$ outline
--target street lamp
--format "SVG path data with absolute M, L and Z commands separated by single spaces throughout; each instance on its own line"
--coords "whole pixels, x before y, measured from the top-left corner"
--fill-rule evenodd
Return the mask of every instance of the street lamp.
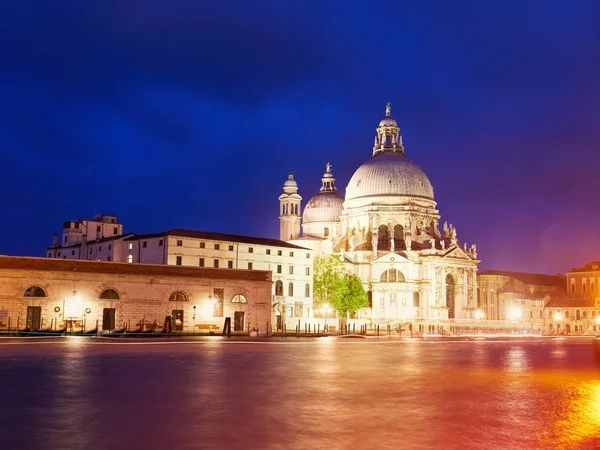
M 319 313 L 324 315 L 324 328 L 325 332 L 328 332 L 327 323 L 327 316 L 331 310 L 330 306 L 327 303 L 317 310 Z
M 479 320 L 483 319 L 484 315 L 483 311 L 479 310 L 478 309 L 475 313 L 475 316 L 476 320 Z

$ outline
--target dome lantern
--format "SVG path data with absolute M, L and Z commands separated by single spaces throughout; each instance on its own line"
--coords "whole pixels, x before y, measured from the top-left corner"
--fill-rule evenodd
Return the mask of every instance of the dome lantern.
M 380 121 L 375 138 L 373 150 L 373 155 L 384 152 L 395 152 L 404 154 L 404 148 L 402 144 L 402 138 L 399 134 L 400 129 L 397 124 L 397 123 L 391 116 L 391 103 L 387 103 L 386 108 L 386 113 L 385 118 Z

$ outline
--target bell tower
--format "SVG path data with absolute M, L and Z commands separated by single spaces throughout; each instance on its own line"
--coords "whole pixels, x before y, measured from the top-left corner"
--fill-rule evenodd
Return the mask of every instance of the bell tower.
M 280 239 L 285 241 L 297 239 L 300 237 L 301 202 L 302 198 L 298 193 L 298 186 L 290 169 L 288 177 L 283 186 L 283 193 L 279 196 L 280 208 Z

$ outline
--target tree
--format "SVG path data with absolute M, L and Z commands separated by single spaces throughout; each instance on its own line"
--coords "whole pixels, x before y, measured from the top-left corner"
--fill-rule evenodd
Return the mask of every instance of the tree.
M 338 259 L 332 256 L 326 256 L 322 257 L 316 257 L 314 261 L 313 282 L 313 304 L 315 309 L 324 304 L 328 303 L 334 306 L 335 298 L 340 288 L 344 278 L 343 265 Z
M 313 288 L 313 299 L 315 308 L 327 303 L 337 310 L 344 319 L 348 313 L 354 313 L 359 309 L 368 305 L 368 299 L 367 294 L 359 277 L 345 273 L 343 265 L 338 259 L 333 256 L 316 257 L 314 263 Z
M 368 306 L 368 296 L 365 290 L 361 279 L 355 275 L 346 275 L 343 278 L 335 297 L 334 302 L 334 306 L 345 318 L 348 313 L 353 314 L 361 308 Z

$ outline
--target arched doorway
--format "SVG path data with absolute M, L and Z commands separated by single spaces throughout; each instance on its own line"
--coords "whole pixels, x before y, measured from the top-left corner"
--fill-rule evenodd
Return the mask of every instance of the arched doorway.
M 570 324 L 566 324 L 565 327 L 565 331 L 568 335 L 571 331 L 571 329 Z
M 404 228 L 400 225 L 396 225 L 393 230 L 394 238 L 393 236 L 394 242 L 394 246 L 395 250 L 404 250 L 405 248 L 404 233 Z
M 449 273 L 446 277 L 446 305 L 448 309 L 448 318 L 455 318 L 455 284 L 453 276 Z
M 378 249 L 383 250 L 389 250 L 390 248 L 390 241 L 389 232 L 387 226 L 383 225 L 382 225 L 378 227 L 378 241 L 377 245 Z

